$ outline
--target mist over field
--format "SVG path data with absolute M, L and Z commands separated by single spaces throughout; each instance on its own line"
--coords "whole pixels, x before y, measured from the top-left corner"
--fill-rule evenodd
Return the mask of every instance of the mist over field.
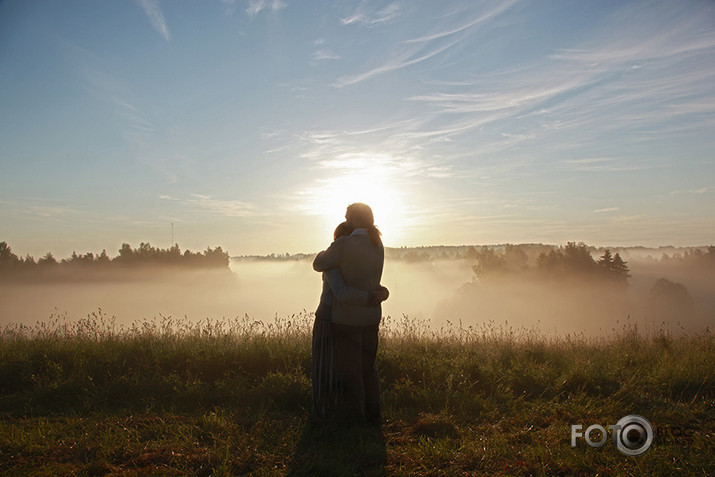
M 230 271 L 220 270 L 156 270 L 140 272 L 138 276 L 130 277 L 125 273 L 106 273 L 101 280 L 84 281 L 78 276 L 63 282 L 5 283 L 0 289 L 0 324 L 15 323 L 33 324 L 54 314 L 66 314 L 71 318 L 80 318 L 101 308 L 107 315 L 114 316 L 119 324 L 127 324 L 135 320 L 165 317 L 185 317 L 192 321 L 249 316 L 253 320 L 268 321 L 277 317 L 287 317 L 304 311 L 313 312 L 317 306 L 322 285 L 321 275 L 312 270 L 311 261 L 247 261 L 231 260 Z M 392 296 L 383 306 L 383 314 L 397 316 L 406 315 L 428 319 L 438 303 L 456 292 L 459 287 L 471 279 L 471 268 L 465 263 L 455 261 L 442 263 L 388 264 L 385 270 L 383 281 L 391 290 Z
M 715 272 L 712 267 L 697 267 L 684 261 L 660 260 L 657 254 L 625 249 L 622 253 L 631 273 L 626 286 L 614 286 L 607 283 L 566 278 L 556 282 L 525 272 L 479 275 L 475 270 L 479 257 L 447 257 L 443 254 L 386 258 L 382 283 L 390 289 L 390 299 L 383 304 L 383 315 L 398 320 L 405 316 L 436 329 L 443 327 L 486 328 L 535 328 L 547 334 L 583 333 L 588 336 L 606 335 L 625 326 L 638 326 L 640 330 L 665 328 L 674 333 L 698 332 L 715 323 Z M 321 288 L 321 275 L 312 270 L 311 256 L 297 259 L 232 258 L 228 269 L 189 269 L 151 268 L 133 272 L 119 270 L 87 275 L 81 271 L 63 275 L 61 280 L 5 281 L 0 288 L 0 325 L 15 323 L 32 325 L 55 314 L 75 320 L 100 310 L 121 326 L 145 319 L 180 318 L 190 321 L 242 318 L 266 322 L 316 310 Z

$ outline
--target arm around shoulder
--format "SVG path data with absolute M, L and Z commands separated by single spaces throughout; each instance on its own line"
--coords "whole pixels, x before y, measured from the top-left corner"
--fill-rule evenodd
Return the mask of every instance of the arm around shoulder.
M 344 241 L 344 237 L 341 237 L 336 240 L 325 250 L 317 254 L 313 262 L 313 267 L 315 271 L 322 272 L 326 271 L 332 268 L 338 268 L 341 260 Z
M 327 281 L 337 300 L 342 303 L 353 305 L 367 305 L 370 297 L 368 292 L 351 287 L 346 284 L 338 268 L 334 268 L 324 272 L 324 276 Z

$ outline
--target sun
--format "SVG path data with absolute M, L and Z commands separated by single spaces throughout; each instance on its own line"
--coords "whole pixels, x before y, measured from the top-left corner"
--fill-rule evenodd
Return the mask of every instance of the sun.
M 375 223 L 380 229 L 383 234 L 383 240 L 393 243 L 400 233 L 400 205 L 401 201 L 398 192 L 382 181 L 377 180 L 372 176 L 357 174 L 348 174 L 334 179 L 333 193 L 326 199 L 330 204 L 324 214 L 325 219 L 331 222 L 332 228 L 337 224 L 336 220 L 343 221 L 346 208 L 350 203 L 361 202 L 366 203 L 372 208 L 375 219 Z
M 376 224 L 383 234 L 383 240 L 385 244 L 394 246 L 399 244 L 405 232 L 405 223 L 403 205 L 405 192 L 397 186 L 397 182 L 393 169 L 377 166 L 373 163 L 369 167 L 353 168 L 341 171 L 330 178 L 320 181 L 320 185 L 312 190 L 310 199 L 312 212 L 322 218 L 326 232 L 331 235 L 338 223 L 345 220 L 345 210 L 350 203 L 361 202 L 368 204 L 372 208 Z

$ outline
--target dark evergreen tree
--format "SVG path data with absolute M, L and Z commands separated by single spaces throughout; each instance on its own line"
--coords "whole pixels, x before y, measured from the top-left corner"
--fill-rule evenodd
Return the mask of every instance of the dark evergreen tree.
M 599 259 L 597 263 L 600 266 L 609 271 L 611 267 L 613 262 L 613 257 L 610 250 L 606 249 L 603 254 Z
M 5 266 L 17 263 L 19 259 L 12 251 L 10 246 L 6 242 L 2 241 L 4 242 L 0 242 L 0 266 Z
M 630 276 L 629 269 L 626 262 L 622 259 L 619 253 L 616 253 L 613 258 L 612 267 L 612 272 L 614 277 L 617 282 L 627 282 L 627 280 Z
M 53 256 L 51 252 L 48 252 L 47 254 L 38 260 L 37 264 L 42 267 L 48 267 L 57 265 L 58 263 L 54 256 Z

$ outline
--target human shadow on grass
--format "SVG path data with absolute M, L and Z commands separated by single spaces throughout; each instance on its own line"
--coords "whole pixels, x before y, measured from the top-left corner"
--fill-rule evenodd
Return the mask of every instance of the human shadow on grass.
M 292 460 L 288 476 L 384 476 L 387 458 L 386 446 L 383 430 L 379 427 L 352 423 L 348 424 L 332 421 L 320 421 L 309 418 L 304 426 Z

